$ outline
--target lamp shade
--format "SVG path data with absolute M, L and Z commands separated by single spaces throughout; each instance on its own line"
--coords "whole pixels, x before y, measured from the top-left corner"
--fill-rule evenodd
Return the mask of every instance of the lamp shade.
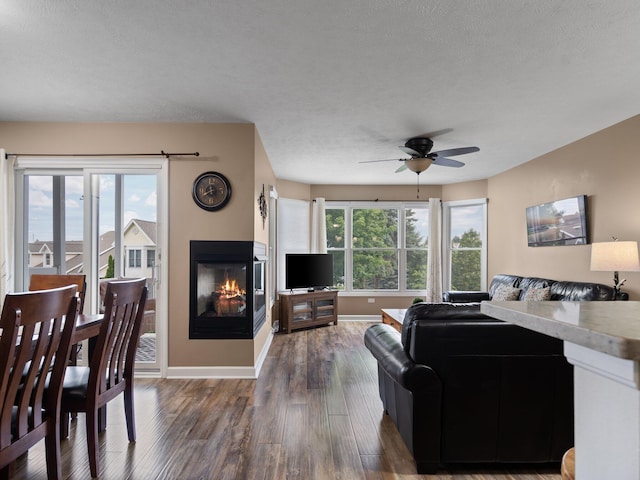
M 433 161 L 429 158 L 412 158 L 405 161 L 405 163 L 408 169 L 418 174 L 422 173 L 424 171 L 430 167 Z
M 614 241 L 610 242 L 603 242 L 593 243 L 591 247 L 591 260 L 590 271 L 640 271 L 640 263 L 638 249 L 638 245 L 636 241 Z

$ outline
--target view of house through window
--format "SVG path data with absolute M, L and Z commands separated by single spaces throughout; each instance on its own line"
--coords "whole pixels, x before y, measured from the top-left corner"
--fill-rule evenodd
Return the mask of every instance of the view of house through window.
M 83 205 L 83 177 L 79 175 L 56 176 L 50 175 L 31 175 L 26 177 L 28 194 L 27 217 L 28 265 L 31 274 L 35 270 L 44 273 L 58 273 L 59 267 L 69 273 L 75 273 L 82 267 Z M 65 254 L 60 258 L 55 257 L 60 254 L 56 250 L 58 244 L 63 245 Z
M 88 272 L 85 244 L 86 223 L 93 225 L 92 234 L 97 236 L 96 285 L 100 286 L 109 278 L 133 278 L 146 277 L 149 293 L 142 329 L 142 335 L 137 359 L 139 363 L 156 363 L 156 351 L 155 296 L 157 231 L 156 224 L 157 176 L 153 174 L 92 174 L 97 191 L 84 193 L 85 181 L 83 174 L 70 175 L 63 172 L 55 175 L 25 174 L 26 206 L 26 237 L 28 241 L 28 250 L 26 254 L 27 270 L 24 276 L 26 290 L 30 275 L 34 273 L 49 273 L 72 274 Z M 97 205 L 95 218 L 85 219 L 85 198 L 95 198 Z M 99 288 L 100 305 L 105 288 Z
M 426 269 L 429 223 L 428 204 L 415 203 L 387 202 L 383 204 L 376 202 L 355 202 L 347 204 L 336 202 L 327 202 L 326 214 L 327 247 L 334 259 L 334 286 L 345 291 L 387 291 L 392 292 L 425 291 L 427 280 Z

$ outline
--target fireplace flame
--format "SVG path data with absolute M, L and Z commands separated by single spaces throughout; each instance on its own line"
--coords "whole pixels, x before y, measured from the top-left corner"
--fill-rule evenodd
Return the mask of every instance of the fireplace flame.
M 235 279 L 231 280 L 227 279 L 225 283 L 221 286 L 219 294 L 225 298 L 233 298 L 238 296 L 242 296 L 246 294 L 246 291 L 240 288 Z

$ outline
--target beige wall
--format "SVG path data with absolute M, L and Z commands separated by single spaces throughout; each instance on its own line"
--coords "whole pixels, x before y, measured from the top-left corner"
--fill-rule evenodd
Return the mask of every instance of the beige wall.
M 640 221 L 635 209 L 640 203 L 640 190 L 637 183 L 640 178 L 640 119 L 639 115 L 512 169 L 488 180 L 488 235 L 488 278 L 498 273 L 509 273 L 579 281 L 594 281 L 612 285 L 613 273 L 589 271 L 591 246 L 528 247 L 526 241 L 525 208 L 532 205 L 582 194 L 588 195 L 588 202 L 591 242 L 609 241 L 612 235 L 624 240 L 640 240 Z M 640 300 L 640 273 L 621 273 L 621 278 L 628 278 L 623 290 L 630 294 L 632 300 Z
M 482 180 L 443 185 L 442 188 L 442 201 L 471 200 L 475 199 L 488 198 L 488 180 Z
M 123 124 L 0 123 L 0 145 L 9 152 L 44 153 L 107 153 L 168 151 L 181 152 L 200 151 L 201 157 L 172 159 L 169 168 L 169 366 L 252 366 L 268 335 L 271 317 L 254 340 L 188 340 L 188 299 L 184 289 L 188 274 L 189 239 L 254 240 L 268 243 L 267 230 L 263 228 L 256 201 L 263 186 L 276 185 L 280 197 L 303 199 L 323 197 L 329 200 L 416 200 L 416 186 L 366 186 L 308 185 L 276 179 L 259 136 L 252 124 Z M 535 275 L 561 279 L 596 281 L 611 284 L 612 273 L 589 271 L 590 246 L 527 248 L 524 212 L 528 205 L 587 193 L 592 241 L 607 241 L 611 235 L 628 240 L 639 240 L 640 226 L 634 211 L 640 200 L 637 180 L 640 176 L 640 162 L 637 157 L 640 150 L 640 115 L 487 180 L 440 186 L 420 186 L 420 198 L 439 197 L 445 201 L 489 197 L 488 254 L 488 278 L 497 273 Z M 199 209 L 191 198 L 191 185 L 196 176 L 207 170 L 219 171 L 231 179 L 233 197 L 225 209 L 212 213 Z M 411 297 L 340 297 L 339 315 L 378 315 L 380 308 L 400 308 L 410 304 Z M 628 280 L 625 290 L 635 299 L 640 299 L 640 273 L 621 273 Z M 369 303 L 367 298 L 375 298 L 375 303 Z
M 277 180 L 277 191 L 279 197 L 284 198 L 299 200 L 311 200 L 311 192 L 310 194 L 311 187 L 310 185 L 286 180 Z
M 188 340 L 188 298 L 189 240 L 239 240 L 268 242 L 257 213 L 258 185 L 275 183 L 275 178 L 253 124 L 150 124 L 104 123 L 84 124 L 62 123 L 0 123 L 0 145 L 11 153 L 104 153 L 171 152 L 200 152 L 200 157 L 171 158 L 169 168 L 169 229 L 168 328 L 169 350 L 168 362 L 170 367 L 204 366 L 251 366 L 267 340 L 270 318 L 254 340 Z M 191 195 L 193 181 L 199 174 L 209 170 L 221 172 L 231 181 L 233 195 L 228 205 L 219 212 L 206 212 L 195 205 Z
M 269 217 L 272 213 L 267 208 L 267 216 L 264 223 L 260 213 L 260 206 L 258 202 L 260 194 L 264 191 L 265 200 L 269 205 L 269 187 L 277 184 L 276 179 L 262 141 L 256 129 L 254 129 L 254 146 L 255 174 L 253 203 L 254 207 L 254 240 L 263 243 L 269 248 Z M 272 326 L 273 316 L 272 311 L 269 307 L 271 302 L 271 296 L 267 294 L 266 301 L 266 320 L 264 325 L 254 339 L 254 362 L 257 361 L 260 354 L 268 338 Z M 267 262 L 265 275 L 266 285 L 266 292 L 273 292 L 268 282 L 271 265 Z
M 412 185 L 311 185 L 311 198 L 323 197 L 327 200 L 342 201 L 373 201 L 377 200 L 384 201 L 428 201 L 429 198 L 441 198 L 442 194 L 442 187 L 439 185 L 421 185 L 418 199 L 416 184 Z
M 254 366 L 255 352 L 260 350 L 267 337 L 262 330 L 254 340 L 189 340 L 188 333 L 189 299 L 187 286 L 189 275 L 189 240 L 225 240 L 254 241 L 257 210 L 256 177 L 254 166 L 256 151 L 255 127 L 250 124 L 210 125 L 198 127 L 203 130 L 198 143 L 190 147 L 199 151 L 201 156 L 196 159 L 173 160 L 170 165 L 169 197 L 170 206 L 169 211 L 170 278 L 169 293 L 169 365 L 173 367 L 208 366 Z M 198 175 L 209 170 L 218 171 L 228 178 L 232 187 L 231 200 L 224 209 L 214 212 L 208 212 L 197 207 L 192 199 L 192 183 Z M 267 242 L 260 233 L 260 241 Z M 270 319 L 264 326 L 266 332 Z
M 486 180 L 438 186 L 420 186 L 420 198 L 439 197 L 444 201 L 484 198 L 488 198 L 488 279 L 499 272 L 539 276 L 557 279 L 595 281 L 611 285 L 613 273 L 589 271 L 590 245 L 558 247 L 527 247 L 526 240 L 525 208 L 535 204 L 582 194 L 588 195 L 588 202 L 591 242 L 608 241 L 612 235 L 624 240 L 640 240 L 640 221 L 634 213 L 634 206 L 640 204 L 640 162 L 638 158 L 640 150 L 640 119 L 639 115 Z M 416 191 L 413 186 L 362 186 L 312 185 L 309 198 L 324 197 L 328 200 L 414 200 Z M 339 313 L 344 315 L 375 314 L 382 308 L 398 308 L 406 306 L 409 298 L 375 296 L 375 303 L 368 303 L 368 297 L 340 297 Z M 621 272 L 620 277 L 628 280 L 623 288 L 634 300 L 640 300 L 640 273 Z

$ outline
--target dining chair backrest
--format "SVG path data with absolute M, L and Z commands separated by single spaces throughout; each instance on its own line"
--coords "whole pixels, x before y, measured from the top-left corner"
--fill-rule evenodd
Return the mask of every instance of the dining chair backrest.
M 136 353 L 147 294 L 146 278 L 108 282 L 105 298 L 105 306 L 104 319 L 90 362 L 90 372 L 88 390 L 88 397 L 95 391 L 96 398 L 104 396 L 104 400 L 97 403 L 105 403 L 123 390 L 126 382 L 132 380 Z
M 79 300 L 79 310 L 81 314 L 83 312 L 86 289 L 86 276 L 83 274 L 65 274 L 61 275 L 57 274 L 32 274 L 30 278 L 29 291 L 42 290 L 56 288 L 73 284 L 77 286 L 77 293 Z
M 70 285 L 76 285 L 79 304 L 79 313 L 83 314 L 86 289 L 86 276 L 83 274 L 37 274 L 33 273 L 30 278 L 29 291 L 52 289 Z M 77 365 L 79 351 L 81 346 L 72 346 L 69 358 L 70 365 Z
M 63 380 L 75 327 L 78 304 L 75 284 L 61 288 L 30 292 L 7 294 L 4 301 L 0 322 L 2 333 L 0 337 L 0 468 L 3 474 L 11 463 L 39 441 L 45 439 L 48 478 L 61 478 L 59 431 L 60 404 Z

